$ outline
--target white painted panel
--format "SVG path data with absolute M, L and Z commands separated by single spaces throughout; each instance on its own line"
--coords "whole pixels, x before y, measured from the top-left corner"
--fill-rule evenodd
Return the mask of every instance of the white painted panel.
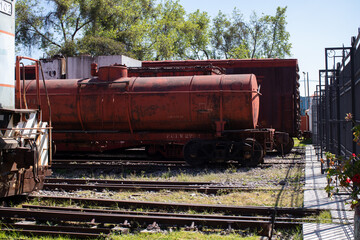
M 15 93 L 14 83 L 15 75 L 14 77 L 15 55 L 15 43 L 14 39 L 15 27 L 15 1 L 6 1 L 0 0 L 0 71 L 1 75 L 0 80 L 0 108 L 6 108 L 15 109 L 15 101 L 14 97 Z

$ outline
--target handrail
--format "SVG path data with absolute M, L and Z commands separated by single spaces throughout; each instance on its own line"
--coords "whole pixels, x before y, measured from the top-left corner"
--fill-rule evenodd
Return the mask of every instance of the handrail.
M 26 60 L 35 61 L 36 64 L 35 69 L 37 93 L 37 99 L 38 107 L 39 111 L 41 107 L 40 94 L 39 74 L 38 70 L 39 64 L 39 60 L 27 57 L 21 56 L 17 56 L 16 59 L 16 73 L 15 71 L 16 79 L 16 87 L 18 95 L 17 93 L 16 97 L 16 108 L 18 108 L 22 109 L 23 107 L 21 90 L 20 74 L 21 76 L 20 68 L 20 64 L 21 60 L 26 59 Z
M 22 97 L 21 88 L 21 82 L 20 78 L 21 78 L 20 66 L 21 60 L 25 59 L 27 60 L 34 61 L 35 63 L 35 71 L 36 85 L 37 101 L 38 109 L 42 117 L 41 108 L 40 86 L 39 73 L 39 67 L 40 67 L 42 75 L 45 93 L 46 95 L 48 108 L 49 110 L 49 128 L 47 128 L 49 131 L 49 164 L 51 164 L 52 160 L 52 128 L 51 113 L 51 109 L 50 102 L 47 89 L 46 87 L 44 75 L 41 63 L 38 59 L 35 59 L 23 56 L 17 56 L 16 59 L 16 69 L 15 73 L 16 77 L 16 89 L 17 93 L 15 101 L 16 107 L 16 108 L 23 109 L 23 105 L 22 98 L 23 97 L 24 105 L 25 109 L 27 109 L 25 84 L 25 73 L 24 75 L 23 92 L 24 95 Z

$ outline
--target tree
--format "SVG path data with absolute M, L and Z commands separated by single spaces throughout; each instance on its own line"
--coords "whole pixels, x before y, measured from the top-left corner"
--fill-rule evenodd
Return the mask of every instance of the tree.
M 47 9 L 40 1 L 34 0 L 18 0 L 16 6 L 16 43 L 21 44 L 29 48 L 38 46 L 42 49 L 49 52 L 57 52 L 66 56 L 69 55 L 74 55 L 76 51 L 76 41 L 82 29 L 92 21 L 84 16 L 81 0 L 56 0 L 48 1 Z
M 213 19 L 212 37 L 211 42 L 213 46 L 213 57 L 216 58 L 221 58 L 223 57 L 228 58 L 228 53 L 231 49 L 231 43 L 232 37 L 230 37 L 229 28 L 231 26 L 231 22 L 227 19 L 226 15 L 219 11 L 218 15 Z
M 277 11 L 275 16 L 265 16 L 265 20 L 268 24 L 266 25 L 265 34 L 265 39 L 263 43 L 264 55 L 265 57 L 270 58 L 278 57 L 281 58 L 285 57 L 286 55 L 290 55 L 291 43 L 289 43 L 289 39 L 290 35 L 285 29 L 287 23 L 285 19 L 286 17 L 285 13 L 287 8 L 283 8 L 277 7 Z
M 148 59 L 151 54 L 151 44 L 148 40 L 151 27 L 151 19 L 156 16 L 156 8 L 154 0 L 87 0 L 87 9 L 88 17 L 94 20 L 86 27 L 84 35 L 87 37 L 101 39 L 109 39 L 121 43 L 125 48 L 126 52 L 132 53 L 133 56 L 141 60 Z M 97 55 L 102 53 L 98 52 L 93 54 Z M 84 52 L 87 49 L 83 49 Z
M 107 55 L 125 55 L 131 57 L 135 57 L 135 56 L 132 52 L 128 52 L 126 49 L 125 45 L 122 43 L 109 38 L 96 37 L 90 36 L 85 36 L 77 42 L 77 44 L 78 54 L 83 55 L 81 54 L 86 55 L 88 54 L 92 56 Z
M 278 57 L 282 58 L 290 54 L 291 45 L 289 42 L 289 33 L 285 30 L 286 24 L 285 18 L 286 8 L 277 7 L 276 16 L 264 15 L 260 17 L 254 12 L 252 13 L 248 22 L 245 22 L 241 13 L 235 8 L 230 19 L 220 11 L 218 15 L 213 20 L 213 33 L 211 42 L 215 53 L 215 58 L 271 58 Z
M 78 54 L 87 52 L 95 54 L 115 54 L 128 53 L 133 50 L 137 50 L 136 45 L 143 40 L 143 32 L 139 27 L 143 23 L 144 15 L 151 13 L 153 0 L 55 0 L 48 0 L 45 8 L 43 1 L 37 0 L 19 0 L 16 5 L 16 44 L 28 47 L 38 47 L 49 54 L 60 54 L 66 56 L 73 56 Z M 101 52 L 94 51 L 94 49 L 86 49 L 83 47 L 95 46 L 96 44 Z
M 156 5 L 154 0 L 48 0 L 46 9 L 43 2 L 39 0 L 19 0 L 16 6 L 17 15 L 16 22 L 16 41 L 18 45 L 29 47 L 37 47 L 46 52 L 49 56 L 59 54 L 66 56 L 73 56 L 81 54 L 101 55 L 124 54 L 142 60 L 152 60 L 190 58 L 202 58 L 209 43 L 209 24 L 210 20 L 207 13 L 199 11 L 186 15 L 184 9 L 177 0 L 165 0 Z
M 183 33 L 186 39 L 187 45 L 188 46 L 185 57 L 192 59 L 201 59 L 205 58 L 209 59 L 210 57 L 208 48 L 210 41 L 210 18 L 206 12 L 200 12 L 198 9 L 197 11 L 188 15 L 183 29 Z
M 257 16 L 255 12 L 250 16 L 249 22 L 244 21 L 242 14 L 235 8 L 230 18 L 221 12 L 214 18 L 212 29 L 209 25 L 211 21 L 207 13 L 199 11 L 187 14 L 177 0 L 163 0 L 158 3 L 154 0 L 47 0 L 46 2 L 39 0 L 18 0 L 16 7 L 16 46 L 37 47 L 50 55 L 74 56 L 82 54 L 105 55 L 123 54 L 142 60 L 149 60 L 222 58 L 247 58 L 284 57 L 290 53 L 289 33 L 285 30 L 286 24 L 285 18 L 286 8 L 278 8 L 275 16 L 267 15 Z
M 165 1 L 164 4 L 159 4 L 156 9 L 156 14 L 150 25 L 151 29 L 150 31 L 150 35 L 148 40 L 152 49 L 152 59 L 157 60 L 170 59 L 174 59 L 178 56 L 182 56 L 185 54 L 186 42 L 182 30 L 185 24 L 185 17 L 184 19 L 185 12 L 184 8 L 176 1 L 170 1 Z

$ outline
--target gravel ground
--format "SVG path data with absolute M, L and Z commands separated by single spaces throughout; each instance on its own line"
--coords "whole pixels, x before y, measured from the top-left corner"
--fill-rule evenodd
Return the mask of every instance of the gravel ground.
M 126 173 L 95 171 L 78 170 L 74 171 L 69 170 L 65 171 L 54 171 L 53 177 L 57 178 L 108 179 L 114 179 L 164 181 L 193 181 L 210 182 L 214 185 L 247 187 L 254 188 L 255 192 L 244 192 L 238 191 L 215 194 L 206 194 L 194 192 L 173 192 L 164 190 L 159 192 L 137 191 L 124 191 L 120 192 L 108 191 L 95 192 L 93 191 L 75 191 L 71 192 L 59 191 L 37 191 L 32 195 L 53 196 L 80 197 L 87 197 L 105 199 L 134 200 L 172 202 L 186 202 L 216 204 L 241 205 L 273 206 L 294 207 L 301 207 L 303 197 L 302 188 L 304 184 L 304 164 L 276 164 L 270 165 L 271 162 L 295 162 L 299 163 L 304 162 L 304 151 L 301 149 L 296 149 L 284 158 L 271 154 L 265 157 L 266 166 L 261 165 L 255 168 L 243 168 L 237 165 L 229 164 L 222 166 L 199 168 L 188 168 L 184 169 L 180 168 L 173 170 L 168 169 L 153 171 L 140 170 Z M 260 191 L 260 189 L 269 189 L 269 191 Z

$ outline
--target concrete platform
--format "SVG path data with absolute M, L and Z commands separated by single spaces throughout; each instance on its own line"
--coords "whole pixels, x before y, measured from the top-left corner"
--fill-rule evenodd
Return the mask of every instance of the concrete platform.
M 353 221 L 354 213 L 350 208 L 350 204 L 345 204 L 349 197 L 346 195 L 338 195 L 331 199 L 328 196 L 324 189 L 327 184 L 326 174 L 321 174 L 321 164 L 316 155 L 312 145 L 306 146 L 306 164 L 305 175 L 306 181 L 304 191 L 304 207 L 311 208 L 318 208 L 330 210 L 333 223 L 331 224 L 309 223 L 303 223 L 303 240 L 313 240 L 318 239 L 325 240 L 329 240 L 333 239 L 340 240 L 354 239 Z

